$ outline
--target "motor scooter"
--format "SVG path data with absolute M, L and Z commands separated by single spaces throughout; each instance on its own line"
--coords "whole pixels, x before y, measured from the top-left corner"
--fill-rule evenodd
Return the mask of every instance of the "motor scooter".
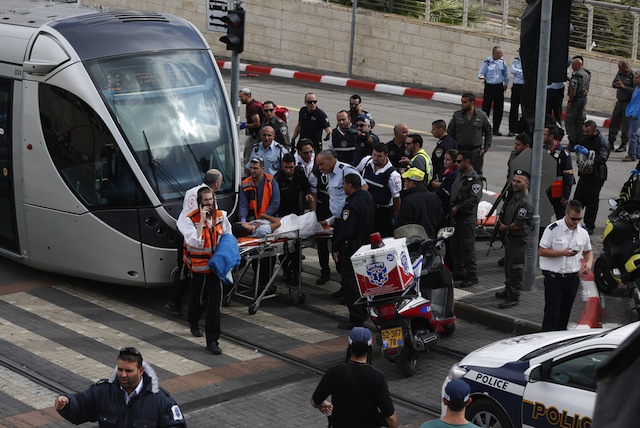
M 619 206 L 616 201 L 612 199 L 608 202 L 615 210 L 608 216 L 603 237 L 603 251 L 594 264 L 594 278 L 599 291 L 609 295 L 621 286 L 626 288 L 627 295 L 632 298 L 634 303 L 630 313 L 630 322 L 640 319 L 640 292 L 638 288 L 640 281 L 640 201 L 636 200 L 622 201 Z
M 436 344 L 439 338 L 451 336 L 455 329 L 455 317 L 453 311 L 453 278 L 451 272 L 444 263 L 440 251 L 445 240 L 453 235 L 455 229 L 451 226 L 440 229 L 435 239 L 429 239 L 423 227 L 419 225 L 407 225 L 397 229 L 394 233 L 394 238 L 406 238 L 414 275 L 412 283 L 402 292 L 360 298 L 357 303 L 366 304 L 370 317 L 378 331 L 377 340 L 385 359 L 395 364 L 397 369 L 402 375 L 409 377 L 417 371 L 418 357 Z

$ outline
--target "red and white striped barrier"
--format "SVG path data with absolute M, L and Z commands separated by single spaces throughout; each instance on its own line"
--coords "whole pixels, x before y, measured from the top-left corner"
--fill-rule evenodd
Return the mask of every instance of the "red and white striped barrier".
M 240 71 L 247 73 L 255 73 L 286 78 L 295 79 L 365 90 L 403 96 L 430 100 L 459 105 L 460 101 L 460 95 L 451 93 L 439 92 L 416 88 L 406 87 L 366 81 L 348 78 L 273 67 L 246 64 L 240 63 Z M 610 119 L 602 117 L 587 115 L 587 120 L 593 120 L 600 127 L 609 128 Z M 231 69 L 231 61 L 216 60 L 218 67 L 222 69 Z M 509 111 L 511 106 L 509 102 L 505 102 L 504 111 Z M 482 104 L 482 98 L 476 98 L 476 106 L 480 107 Z

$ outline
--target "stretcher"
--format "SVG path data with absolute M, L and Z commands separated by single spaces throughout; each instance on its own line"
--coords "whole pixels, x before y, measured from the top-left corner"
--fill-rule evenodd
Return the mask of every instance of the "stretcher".
M 243 260 L 241 267 L 234 277 L 234 284 L 230 291 L 223 297 L 222 306 L 228 306 L 233 295 L 253 301 L 248 308 L 248 312 L 251 316 L 256 313 L 262 301 L 277 296 L 275 282 L 278 275 L 289 262 L 296 257 L 298 273 L 293 276 L 297 283 L 289 285 L 289 293 L 292 299 L 294 290 L 297 294 L 297 298 L 300 303 L 305 302 L 305 295 L 301 289 L 302 240 L 299 236 L 298 230 L 281 233 L 274 233 L 261 238 L 238 238 L 238 245 L 240 254 Z M 270 272 L 268 282 L 263 286 L 259 286 L 260 271 L 266 267 L 260 262 L 264 260 L 273 260 L 274 265 Z M 242 280 L 251 265 L 255 265 L 255 275 L 250 284 L 243 283 Z

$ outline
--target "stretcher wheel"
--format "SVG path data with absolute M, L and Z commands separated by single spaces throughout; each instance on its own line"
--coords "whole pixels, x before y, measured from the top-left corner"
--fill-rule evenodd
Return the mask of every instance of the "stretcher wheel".
M 303 293 L 299 293 L 298 296 L 298 302 L 300 303 L 304 303 L 306 299 L 306 295 Z
M 226 295 L 223 297 L 222 304 L 223 307 L 228 307 L 230 305 L 231 299 L 231 295 L 229 294 L 230 295 Z
M 249 315 L 253 315 L 257 313 L 257 308 L 258 308 L 256 304 L 253 304 L 248 307 L 248 311 Z

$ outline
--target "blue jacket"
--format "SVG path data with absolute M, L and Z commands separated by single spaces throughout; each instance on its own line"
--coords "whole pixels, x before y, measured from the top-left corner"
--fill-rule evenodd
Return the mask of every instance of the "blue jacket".
M 224 283 L 228 284 L 233 281 L 230 280 L 228 275 L 233 267 L 239 265 L 241 258 L 239 252 L 236 238 L 230 234 L 221 235 L 216 247 L 215 251 L 208 264 L 211 269 L 220 279 Z
M 151 366 L 144 362 L 143 387 L 140 394 L 131 398 L 128 404 L 125 403 L 124 393 L 116 379 L 117 369 L 113 373 L 109 379 L 102 379 L 88 389 L 79 393 L 67 395 L 69 402 L 62 410 L 58 411 L 65 419 L 76 425 L 87 422 L 97 422 L 101 428 L 166 427 L 188 427 L 180 408 L 166 391 L 159 387 L 157 377 Z

